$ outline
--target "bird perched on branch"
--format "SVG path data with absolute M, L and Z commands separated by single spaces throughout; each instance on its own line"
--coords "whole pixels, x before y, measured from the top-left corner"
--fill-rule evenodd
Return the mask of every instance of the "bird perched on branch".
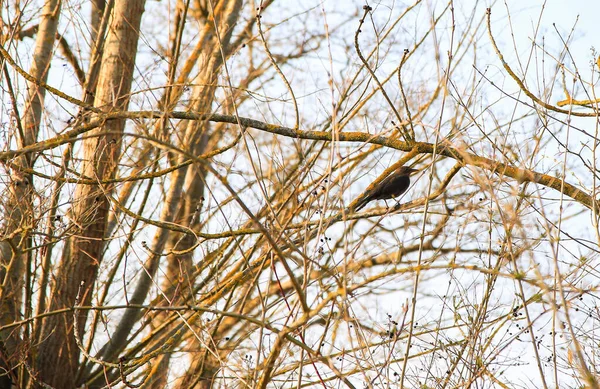
M 354 213 L 360 210 L 372 200 L 385 200 L 397 197 L 404 193 L 409 188 L 410 182 L 410 175 L 418 171 L 418 170 L 404 166 L 400 166 L 386 177 L 377 185 L 360 201 L 357 204 L 354 208 Z

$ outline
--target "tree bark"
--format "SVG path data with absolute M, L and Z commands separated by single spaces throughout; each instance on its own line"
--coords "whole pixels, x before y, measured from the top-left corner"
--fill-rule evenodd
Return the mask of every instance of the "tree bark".
M 22 319 L 23 313 L 29 316 L 31 311 L 31 295 L 30 288 L 24 288 L 24 277 L 30 271 L 31 253 L 23 253 L 31 244 L 31 239 L 27 231 L 32 229 L 35 222 L 32 203 L 33 185 L 33 176 L 21 170 L 32 167 L 33 155 L 25 155 L 15 160 L 15 167 L 10 182 L 10 193 L 5 210 L 8 231 L 23 231 L 6 241 L 0 241 L 0 314 L 0 326 Z M 37 32 L 32 64 L 28 74 L 43 83 L 47 81 L 62 3 L 61 0 L 47 0 L 44 5 L 40 22 Z M 24 147 L 37 141 L 46 90 L 32 82 L 28 82 L 26 104 L 19 130 L 17 140 L 19 147 Z M 14 331 L 1 333 L 0 337 L 5 344 L 1 367 L 11 370 L 23 356 L 18 346 L 26 344 L 20 340 L 24 334 Z M 11 379 L 8 374 L 0 376 L 0 387 L 9 387 Z M 25 295 L 26 301 L 22 301 Z
M 89 304 L 105 244 L 104 240 L 109 204 L 107 196 L 112 190 L 112 186 L 79 184 L 76 188 L 71 216 L 78 229 L 68 242 L 55 278 L 56 283 L 51 295 L 50 310 L 74 306 L 79 294 L 81 304 Z M 116 1 L 104 49 L 94 106 L 106 111 L 117 110 L 127 110 L 139 37 L 139 29 L 144 8 L 144 0 Z M 38 351 L 37 361 L 38 379 L 57 388 L 75 388 L 80 352 L 74 337 L 73 319 L 71 315 L 48 317 L 44 324 L 42 341 Z M 101 181 L 113 177 L 120 155 L 121 137 L 125 124 L 125 120 L 110 120 L 91 134 L 83 143 L 83 163 L 82 170 L 85 177 Z M 77 318 L 78 333 L 83 337 L 87 314 L 81 313 Z M 111 135 L 98 135 L 107 132 Z

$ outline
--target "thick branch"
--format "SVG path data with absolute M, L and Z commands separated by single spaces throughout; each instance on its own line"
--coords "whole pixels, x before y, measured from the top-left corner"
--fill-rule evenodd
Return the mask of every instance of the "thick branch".
M 560 192 L 562 187 L 563 193 L 590 209 L 595 208 L 600 212 L 597 201 L 591 196 L 575 186 L 566 182 L 562 183 L 562 179 L 527 169 L 522 168 L 471 153 L 448 144 L 444 143 L 438 145 L 437 154 L 457 160 L 466 166 L 474 166 L 494 172 L 515 179 L 520 182 L 531 182 L 554 189 Z M 170 118 L 189 120 L 204 120 L 234 124 L 238 125 L 238 120 L 242 126 L 296 139 L 332 141 L 333 136 L 331 132 L 323 131 L 305 131 L 267 123 L 249 118 L 230 115 L 193 113 L 176 111 L 169 114 Z M 120 118 L 125 119 L 160 119 L 166 114 L 159 111 L 131 111 L 129 112 L 113 112 L 104 115 L 100 118 L 83 126 L 75 128 L 62 135 L 15 150 L 0 153 L 0 161 L 5 161 L 30 152 L 37 152 L 52 148 L 75 141 L 77 137 L 99 126 L 107 120 Z M 341 132 L 336 135 L 336 140 L 342 142 L 358 142 L 375 144 L 407 152 L 415 149 L 417 154 L 432 154 L 435 146 L 433 143 L 417 142 L 412 144 L 390 137 L 374 135 L 362 132 Z

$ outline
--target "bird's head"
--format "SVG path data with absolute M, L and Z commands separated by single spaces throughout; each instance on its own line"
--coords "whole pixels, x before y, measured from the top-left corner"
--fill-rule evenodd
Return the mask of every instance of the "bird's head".
M 396 170 L 397 174 L 402 175 L 409 176 L 419 171 L 416 169 L 411 168 L 407 166 L 401 166 Z

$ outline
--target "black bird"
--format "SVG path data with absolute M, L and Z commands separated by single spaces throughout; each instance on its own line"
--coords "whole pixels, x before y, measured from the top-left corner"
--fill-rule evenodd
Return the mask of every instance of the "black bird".
M 418 170 L 404 166 L 400 166 L 381 181 L 378 185 L 374 187 L 364 199 L 358 202 L 354 209 L 355 213 L 356 212 L 363 208 L 368 203 L 373 200 L 387 200 L 401 195 L 409 188 L 410 182 L 410 175 L 418 171 Z

